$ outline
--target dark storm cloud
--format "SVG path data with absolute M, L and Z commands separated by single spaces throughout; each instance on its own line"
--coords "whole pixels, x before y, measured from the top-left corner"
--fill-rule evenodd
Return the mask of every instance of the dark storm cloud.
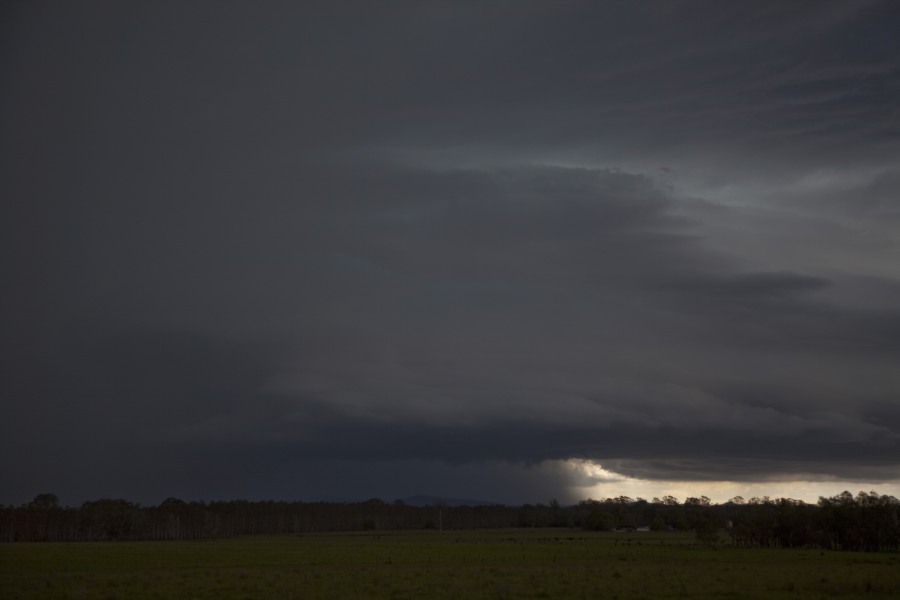
M 900 322 L 896 232 L 898 47 L 888 23 L 898 15 L 892 3 L 741 4 L 497 3 L 475 9 L 440 3 L 373 6 L 202 4 L 15 4 L 3 26 L 0 164 L 4 185 L 2 269 L 10 292 L 3 298 L 3 473 L 16 502 L 46 489 L 77 495 L 300 497 L 416 494 L 471 475 L 470 491 L 445 489 L 444 495 L 543 500 L 563 477 L 537 467 L 545 461 L 587 457 L 621 473 L 655 479 L 762 480 L 790 477 L 898 480 Z
M 714 278 L 681 281 L 673 287 L 677 290 L 700 296 L 729 297 L 732 301 L 751 302 L 763 299 L 776 299 L 799 293 L 818 290 L 828 285 L 827 281 L 819 278 L 789 273 L 777 272 L 775 273 L 753 273 Z
M 317 220 L 333 229 L 293 242 L 315 258 L 279 266 L 260 288 L 213 288 L 217 305 L 270 341 L 253 343 L 188 334 L 69 332 L 93 345 L 63 347 L 16 390 L 34 406 L 55 406 L 54 398 L 71 398 L 76 405 L 54 416 L 36 412 L 19 432 L 38 427 L 103 447 L 130 448 L 131 454 L 166 452 L 188 472 L 213 473 L 215 459 L 250 467 L 252 455 L 268 470 L 292 461 L 329 460 L 539 463 L 552 458 L 653 459 L 672 466 L 670 475 L 707 478 L 729 472 L 732 479 L 778 475 L 787 467 L 857 478 L 861 463 L 882 474 L 895 468 L 888 460 L 898 449 L 896 414 L 866 415 L 868 408 L 881 409 L 896 378 L 891 367 L 897 359 L 896 312 L 880 318 L 835 308 L 815 299 L 827 281 L 793 273 L 735 273 L 690 235 L 691 222 L 667 214 L 675 201 L 646 178 L 619 172 L 542 168 L 490 172 L 383 169 L 330 183 L 353 211 L 339 218 L 343 203 L 319 208 Z M 240 313 L 262 293 L 265 307 L 282 317 L 284 329 L 270 327 L 268 319 Z M 158 243 L 150 263 L 132 257 L 139 274 L 169 252 L 177 239 Z M 289 276 L 298 279 L 297 295 L 269 296 Z M 268 244 L 256 248 L 254 264 L 274 258 Z M 158 311 L 165 308 L 146 298 L 132 309 Z M 624 460 L 624 472 L 660 474 Z M 346 191 L 366 189 L 364 202 Z M 736 468 L 754 458 L 755 471 Z M 206 285 L 223 286 L 215 276 Z
M 452 141 L 476 151 L 478 142 L 501 146 L 513 155 L 546 152 L 548 147 L 586 144 L 591 153 L 618 160 L 639 156 L 659 158 L 675 151 L 728 167 L 737 156 L 751 163 L 761 161 L 770 169 L 786 156 L 799 162 L 883 159 L 877 153 L 896 146 L 897 124 L 893 98 L 898 86 L 897 43 L 888 24 L 897 14 L 891 3 L 819 3 L 813 11 L 809 5 L 745 4 L 727 7 L 715 2 L 689 2 L 678 5 L 594 3 L 541 15 L 506 16 L 490 24 L 503 33 L 498 36 L 484 30 L 466 31 L 468 52 L 448 51 L 435 57 L 431 47 L 419 55 L 422 62 L 434 60 L 432 67 L 451 74 L 463 70 L 467 78 L 437 77 L 418 82 L 429 102 L 417 104 L 399 134 L 425 147 Z M 478 67 L 472 66 L 472 52 L 477 52 Z

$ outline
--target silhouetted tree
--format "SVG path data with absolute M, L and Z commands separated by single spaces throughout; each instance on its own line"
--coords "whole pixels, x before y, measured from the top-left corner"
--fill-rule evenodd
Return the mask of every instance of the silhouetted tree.
M 44 509 L 60 508 L 59 499 L 55 494 L 49 493 L 43 493 L 38 495 L 28 504 L 29 508 Z

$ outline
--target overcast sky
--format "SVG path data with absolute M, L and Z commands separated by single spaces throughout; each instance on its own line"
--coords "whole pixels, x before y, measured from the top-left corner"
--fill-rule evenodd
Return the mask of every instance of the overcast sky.
M 517 503 L 613 496 L 773 494 L 808 499 L 862 489 L 900 495 L 900 39 L 900 4 L 890 1 L 752 1 L 510 2 L 6 2 L 0 16 L 0 172 L 3 283 L 0 323 L 0 503 L 17 504 L 51 491 L 67 505 L 107 496 L 154 504 L 166 499 L 390 499 L 422 494 Z

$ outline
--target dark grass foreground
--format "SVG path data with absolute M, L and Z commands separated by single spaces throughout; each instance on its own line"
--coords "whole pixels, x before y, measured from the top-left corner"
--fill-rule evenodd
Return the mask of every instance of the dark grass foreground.
M 553 529 L 452 532 L 342 533 L 231 538 L 214 541 L 0 544 L 0 597 L 7 599 L 132 599 L 207 598 L 211 599 L 394 598 L 617 598 L 625 599 L 702 598 L 900 598 L 900 554 L 697 546 L 694 535 L 668 532 L 608 533 Z

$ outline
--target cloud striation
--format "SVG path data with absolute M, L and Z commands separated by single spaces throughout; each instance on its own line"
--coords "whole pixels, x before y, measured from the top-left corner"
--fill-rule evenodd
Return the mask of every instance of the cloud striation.
M 895 100 L 900 88 L 900 49 L 888 23 L 900 16 L 891 2 L 761 3 L 738 5 L 691 1 L 679 3 L 490 3 L 475 8 L 439 2 L 391 5 L 203 5 L 24 3 L 6 8 L 0 76 L 1 142 L 3 271 L 0 466 L 4 502 L 23 502 L 48 489 L 71 501 L 114 495 L 154 503 L 168 496 L 311 499 L 440 494 L 512 502 L 568 498 L 586 475 L 547 466 L 592 460 L 611 473 L 647 480 L 769 482 L 796 480 L 881 482 L 885 492 L 900 489 L 900 143 Z

